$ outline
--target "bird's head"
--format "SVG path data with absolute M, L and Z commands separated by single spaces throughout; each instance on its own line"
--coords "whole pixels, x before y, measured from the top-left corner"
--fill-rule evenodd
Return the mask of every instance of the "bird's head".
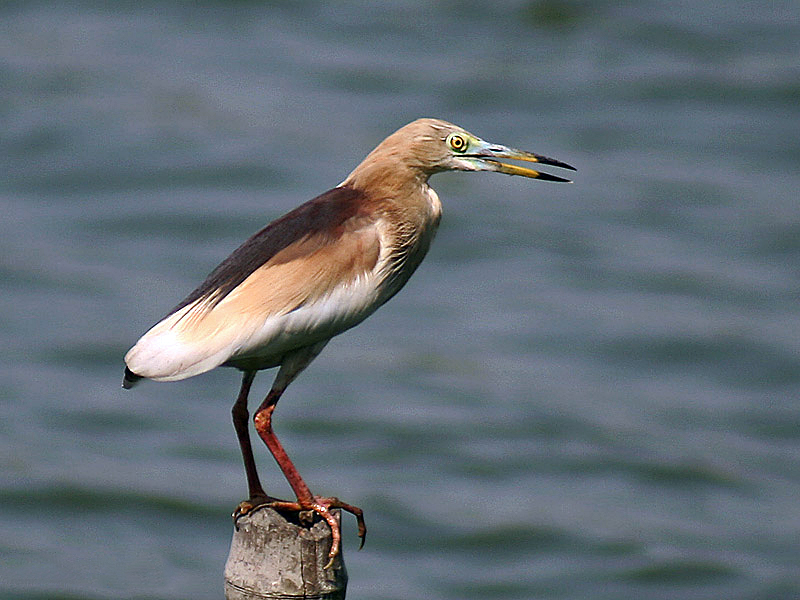
M 451 170 L 468 171 L 490 171 L 556 182 L 569 182 L 569 180 L 515 164 L 502 162 L 502 158 L 575 170 L 572 166 L 560 161 L 541 155 L 485 141 L 460 127 L 441 120 L 425 118 L 416 120 L 400 129 L 384 141 L 376 150 L 383 146 L 400 158 L 429 175 L 438 172 Z
M 380 183 L 394 186 L 405 181 L 426 181 L 431 174 L 444 171 L 489 171 L 555 182 L 569 182 L 571 180 L 500 160 L 508 159 L 575 170 L 571 165 L 542 155 L 515 149 L 486 141 L 453 124 L 438 119 L 422 118 L 408 124 L 396 131 L 380 143 L 348 177 L 342 185 L 370 187 Z

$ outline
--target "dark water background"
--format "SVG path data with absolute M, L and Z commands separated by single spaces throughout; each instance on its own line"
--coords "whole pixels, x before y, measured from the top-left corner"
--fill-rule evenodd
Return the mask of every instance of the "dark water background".
M 575 185 L 556 185 L 490 174 L 443 174 L 432 180 L 445 205 L 444 221 L 430 255 L 405 290 L 360 327 L 337 338 L 288 391 L 276 414 L 276 429 L 313 490 L 363 506 L 371 532 L 364 551 L 357 553 L 354 522 L 344 522 L 351 599 L 796 599 L 800 597 L 800 14 L 797 2 L 540 2 L 5 2 L 0 12 L 0 597 L 18 599 L 219 599 L 231 531 L 230 512 L 244 494 L 244 479 L 229 413 L 239 380 L 234 371 L 220 370 L 178 384 L 144 384 L 131 393 L 119 389 L 123 352 L 245 238 L 278 215 L 339 182 L 386 134 L 420 115 L 450 119 L 486 139 L 554 156 L 578 166 Z M 276 496 L 290 493 L 266 451 L 258 448 L 263 480 Z M 272 373 L 257 378 L 256 395 L 266 393 Z

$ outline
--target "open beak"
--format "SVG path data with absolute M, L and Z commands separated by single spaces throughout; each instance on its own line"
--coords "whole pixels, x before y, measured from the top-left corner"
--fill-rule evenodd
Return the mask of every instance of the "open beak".
M 463 157 L 478 170 L 499 172 L 510 175 L 516 175 L 548 181 L 571 183 L 571 180 L 552 175 L 525 167 L 496 160 L 502 158 L 534 163 L 567 169 L 575 171 L 576 169 L 568 164 L 542 155 L 510 148 L 500 145 L 483 142 L 478 148 Z

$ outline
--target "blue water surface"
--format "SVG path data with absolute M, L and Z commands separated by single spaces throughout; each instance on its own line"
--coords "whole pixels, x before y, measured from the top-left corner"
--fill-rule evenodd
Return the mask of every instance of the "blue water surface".
M 529 598 L 786 600 L 800 598 L 800 10 L 795 2 L 586 2 L 579 0 L 484 2 L 8 2 L 0 10 L 0 597 L 20 600 L 219 599 L 232 528 L 230 513 L 247 491 L 230 416 L 239 376 L 227 368 L 175 384 L 146 383 L 127 393 L 119 388 L 124 351 L 246 237 L 289 209 L 338 183 L 387 134 L 421 115 L 449 119 L 488 140 L 553 156 L 579 168 L 572 186 L 490 174 L 443 174 L 431 179 L 444 204 L 444 221 L 429 256 L 403 291 L 365 323 L 336 339 L 287 392 L 276 413 L 276 430 L 312 489 L 362 506 L 371 533 L 360 553 L 353 521 L 344 519 L 350 599 L 508 600 Z M 262 478 L 273 495 L 292 494 L 264 447 L 256 447 Z M 254 396 L 267 393 L 271 372 L 256 379 Z

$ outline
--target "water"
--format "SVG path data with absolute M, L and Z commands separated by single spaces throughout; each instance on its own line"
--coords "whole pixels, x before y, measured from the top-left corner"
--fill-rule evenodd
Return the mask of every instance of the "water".
M 406 598 L 787 599 L 800 597 L 800 228 L 800 66 L 800 13 L 794 3 L 541 2 L 497 3 L 414 2 L 178 3 L 6 3 L 0 10 L 0 524 L 0 597 L 19 599 L 221 599 L 222 571 L 231 535 L 230 511 L 244 495 L 244 478 L 228 413 L 239 382 L 234 371 L 222 370 L 179 383 L 119 389 L 123 354 L 142 332 L 196 285 L 237 244 L 276 216 L 339 182 L 383 136 L 420 115 L 454 121 L 486 139 L 551 155 L 579 167 L 571 187 L 489 174 L 444 174 L 431 180 L 445 204 L 444 222 L 428 258 L 404 291 L 360 327 L 336 339 L 288 391 L 276 414 L 276 428 L 312 489 L 362 506 L 371 533 L 360 553 L 352 520 L 344 521 L 350 599 Z M 262 476 L 272 494 L 290 495 L 265 450 L 258 451 Z M 266 393 L 271 373 L 256 379 L 256 395 Z

